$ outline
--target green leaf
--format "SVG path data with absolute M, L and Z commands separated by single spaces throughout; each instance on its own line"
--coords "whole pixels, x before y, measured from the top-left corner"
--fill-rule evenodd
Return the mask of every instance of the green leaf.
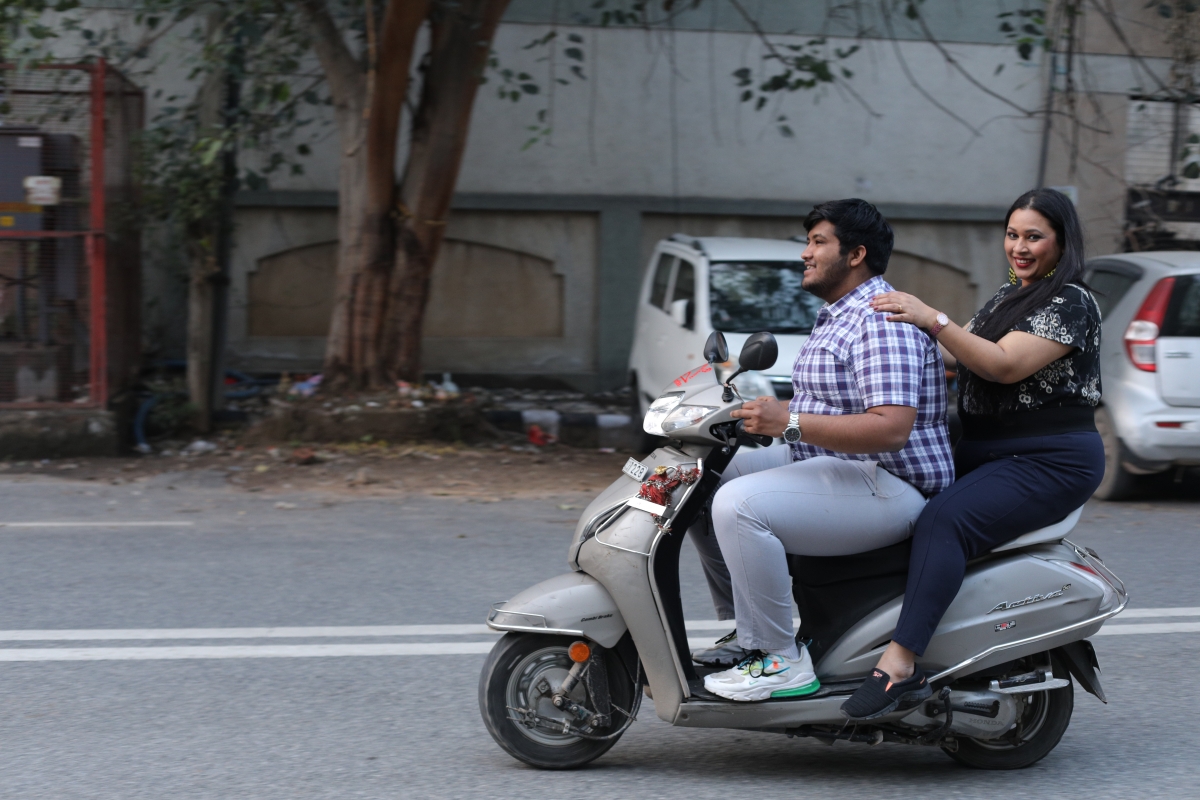
M 998 76 L 1003 70 L 1006 64 L 999 63 L 995 70 L 994 75 Z
M 1018 45 L 1018 52 L 1021 58 L 1028 61 L 1031 57 L 1033 48 L 1031 43 L 1023 42 Z
M 568 41 L 576 43 L 583 43 L 584 41 L 583 37 L 576 33 L 572 33 L 568 35 Z
M 212 164 L 223 149 L 223 142 L 219 138 L 211 141 L 206 149 L 205 149 L 201 159 L 202 166 L 208 166 Z M 203 142 L 198 143 L 203 147 Z
M 520 89 L 527 94 L 534 95 L 539 93 L 540 88 L 537 84 L 531 83 L 522 83 Z
M 574 47 L 564 49 L 563 53 L 568 57 L 580 61 L 584 61 L 584 55 L 582 50 Z
M 779 130 L 780 134 L 786 138 L 794 138 L 794 131 L 788 125 L 784 124 L 779 126 Z
M 1200 178 L 1200 163 L 1192 162 L 1185 166 L 1182 172 L 1183 176 L 1188 179 L 1193 180 Z

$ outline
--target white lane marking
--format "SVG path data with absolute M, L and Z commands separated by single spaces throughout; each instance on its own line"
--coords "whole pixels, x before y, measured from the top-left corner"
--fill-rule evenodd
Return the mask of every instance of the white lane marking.
M 183 640 L 313 638 L 342 638 L 501 635 L 483 624 L 451 624 L 435 625 L 416 625 L 243 627 L 239 628 L 83 629 L 0 630 L 0 641 L 18 642 L 33 641 L 150 641 Z M 1124 619 L 1139 618 L 1200 616 L 1200 607 L 1130 609 L 1102 630 L 1100 635 L 1149 633 L 1200 632 L 1200 622 L 1122 624 Z M 686 622 L 688 634 L 703 634 L 709 631 L 727 632 L 737 626 L 735 621 L 691 620 Z M 689 637 L 689 645 L 695 647 L 710 647 L 714 638 L 701 635 Z
M 502 634 L 481 624 L 447 624 L 442 625 L 342 626 L 298 627 L 210 628 L 152 629 L 58 629 L 36 630 L 0 630 L 0 641 L 131 641 L 302 638 L 433 636 L 496 635 Z M 713 628 L 688 622 L 688 633 L 701 632 L 717 627 L 726 632 L 732 627 L 732 623 L 718 622 Z M 701 640 L 710 644 L 712 639 Z
M 477 642 L 439 642 L 356 644 L 258 645 L 168 646 L 156 647 L 13 648 L 0 648 L 0 662 L 92 661 L 121 660 L 127 661 L 268 658 L 356 657 L 421 655 L 428 656 L 483 654 L 489 652 L 494 645 L 493 641 Z M 1185 633 L 1200 633 L 1200 623 L 1145 623 L 1126 625 L 1111 625 L 1102 629 L 1098 635 Z M 709 638 L 688 638 L 689 647 L 702 648 L 712 645 Z
M 192 527 L 195 523 L 188 521 L 110 521 L 106 522 L 86 521 L 57 521 L 55 522 L 0 522 L 0 528 L 110 528 L 135 527 Z
M 423 655 L 430 656 L 488 653 L 495 642 L 475 642 L 294 645 L 267 645 L 135 647 L 55 648 L 0 649 L 0 662 L 135 660 L 179 660 L 202 659 L 342 657 Z
M 1161 607 L 1157 608 L 1140 608 L 1126 609 L 1116 618 L 1120 620 L 1135 618 L 1172 617 L 1187 616 L 1200 616 L 1200 607 Z
M 1117 624 L 1106 625 L 1095 635 L 1151 634 L 1172 633 L 1195 633 L 1200 632 L 1200 622 L 1176 622 L 1174 623 L 1146 623 L 1121 625 Z
M 497 633 L 481 624 L 450 624 L 444 625 L 341 626 L 299 627 L 211 628 L 153 629 L 112 629 L 14 630 L 0 631 L 0 641 L 98 641 L 131 640 L 301 638 L 360 637 L 421 636 L 453 636 Z

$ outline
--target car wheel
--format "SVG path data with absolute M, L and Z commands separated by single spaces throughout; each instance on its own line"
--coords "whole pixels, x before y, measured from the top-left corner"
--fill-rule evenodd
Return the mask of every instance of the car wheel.
M 1112 501 L 1127 499 L 1139 485 L 1138 477 L 1125 469 L 1122 464 L 1128 457 L 1126 448 L 1118 436 L 1110 413 L 1106 408 L 1102 407 L 1097 409 L 1095 416 L 1095 423 L 1103 442 L 1105 465 L 1104 476 L 1094 495 L 1098 499 Z

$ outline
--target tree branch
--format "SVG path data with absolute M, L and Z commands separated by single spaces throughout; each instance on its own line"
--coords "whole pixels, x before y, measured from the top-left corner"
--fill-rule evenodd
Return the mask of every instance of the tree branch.
M 916 5 L 914 3 L 912 8 L 916 9 L 916 19 L 927 41 L 932 44 L 949 64 L 972 84 L 989 96 L 999 100 L 1027 116 L 1036 116 L 1037 112 L 1026 109 L 984 85 L 968 72 L 952 55 L 934 35 Z M 885 17 L 889 20 L 888 26 L 891 33 L 890 16 L 885 9 Z
M 302 0 L 297 5 L 308 20 L 313 39 L 314 49 L 324 69 L 335 105 L 347 108 L 361 104 L 364 78 L 358 64 L 324 3 L 319 0 Z
M 1103 7 L 1098 0 L 1091 0 L 1091 3 L 1111 29 L 1128 54 L 1158 85 L 1161 90 L 1173 94 L 1172 89 L 1157 76 L 1146 63 L 1144 58 L 1136 52 L 1123 31 L 1118 24 L 1112 11 Z
M 981 136 L 981 132 L 960 116 L 941 103 L 920 84 L 910 70 L 899 46 L 893 27 L 890 14 L 885 5 L 880 7 L 883 12 L 885 25 L 894 51 L 902 70 L 913 87 L 934 106 L 964 126 L 975 136 Z
M 770 41 L 765 32 L 753 17 L 738 0 L 729 0 L 743 19 L 751 28 L 766 48 L 771 56 L 786 65 L 788 61 L 788 56 L 778 50 L 774 43 Z M 883 117 L 880 113 L 875 111 L 863 97 L 858 93 L 845 81 L 835 81 L 834 85 L 846 90 L 872 117 Z

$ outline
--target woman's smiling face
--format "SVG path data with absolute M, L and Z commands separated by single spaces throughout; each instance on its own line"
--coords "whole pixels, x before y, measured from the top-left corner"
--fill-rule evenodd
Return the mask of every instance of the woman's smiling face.
M 1054 228 L 1044 216 L 1032 209 L 1019 209 L 1012 214 L 1008 222 L 1005 241 L 1005 250 L 1010 265 L 1023 286 L 1042 277 L 1055 268 L 1062 254 Z

